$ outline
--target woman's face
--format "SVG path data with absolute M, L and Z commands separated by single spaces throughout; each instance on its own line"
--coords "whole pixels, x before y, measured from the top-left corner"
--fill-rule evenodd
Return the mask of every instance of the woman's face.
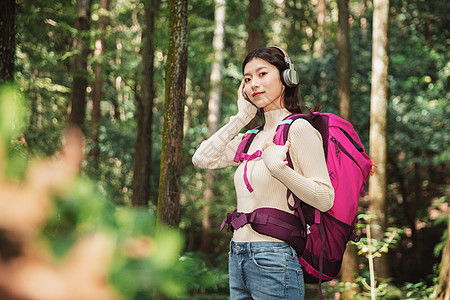
M 244 68 L 244 72 L 245 90 L 252 103 L 254 103 L 258 108 L 262 108 L 267 111 L 283 108 L 284 106 L 284 90 L 285 88 L 281 81 L 279 71 L 275 66 L 260 58 L 254 58 L 247 63 Z

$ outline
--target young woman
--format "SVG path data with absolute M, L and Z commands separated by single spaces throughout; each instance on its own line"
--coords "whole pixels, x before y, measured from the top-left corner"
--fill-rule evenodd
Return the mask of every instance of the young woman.
M 298 198 L 322 211 L 326 211 L 333 206 L 334 191 L 330 181 L 323 152 L 321 135 L 305 119 L 299 119 L 291 125 L 286 145 L 275 145 L 273 141 L 277 125 L 289 114 L 301 113 L 298 82 L 293 66 L 286 52 L 277 47 L 258 48 L 247 55 L 243 63 L 244 77 L 238 90 L 238 113 L 230 118 L 228 123 L 200 145 L 192 159 L 194 165 L 200 168 L 209 169 L 237 166 L 234 179 L 237 197 L 237 211 L 247 213 L 263 207 L 275 208 L 293 214 L 287 205 L 286 195 L 287 189 L 291 190 Z M 230 247 L 229 259 L 230 293 L 231 299 L 304 299 L 303 273 L 295 250 L 285 242 L 255 231 L 248 224 L 234 231 Z M 238 132 L 255 117 L 258 108 L 264 110 L 264 129 L 256 135 L 249 148 L 248 155 L 261 150 L 261 156 L 243 163 L 233 161 L 243 135 Z M 293 169 L 287 166 L 285 160 L 288 148 L 294 165 Z M 252 188 L 250 190 L 243 179 L 245 166 L 245 175 Z

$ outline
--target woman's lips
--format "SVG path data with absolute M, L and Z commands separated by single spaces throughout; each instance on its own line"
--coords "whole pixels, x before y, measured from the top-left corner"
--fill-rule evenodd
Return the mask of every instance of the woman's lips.
M 259 96 L 260 95 L 264 93 L 262 92 L 255 92 L 257 93 L 253 93 L 252 96 L 255 97 Z

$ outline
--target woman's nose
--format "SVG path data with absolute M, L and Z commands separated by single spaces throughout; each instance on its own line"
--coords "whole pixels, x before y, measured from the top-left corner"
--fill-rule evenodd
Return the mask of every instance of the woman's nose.
M 259 86 L 259 80 L 257 78 L 253 78 L 255 79 L 252 79 L 251 83 L 251 87 L 254 88 L 260 87 Z

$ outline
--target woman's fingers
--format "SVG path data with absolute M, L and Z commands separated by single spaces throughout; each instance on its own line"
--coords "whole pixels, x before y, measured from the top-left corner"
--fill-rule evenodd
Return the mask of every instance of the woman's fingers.
M 244 82 L 245 84 L 244 79 L 242 79 L 240 86 L 238 90 L 238 99 L 241 98 L 245 97 L 243 95 L 243 92 Z
M 287 140 L 285 144 L 285 145 L 289 151 L 291 144 L 289 140 Z

